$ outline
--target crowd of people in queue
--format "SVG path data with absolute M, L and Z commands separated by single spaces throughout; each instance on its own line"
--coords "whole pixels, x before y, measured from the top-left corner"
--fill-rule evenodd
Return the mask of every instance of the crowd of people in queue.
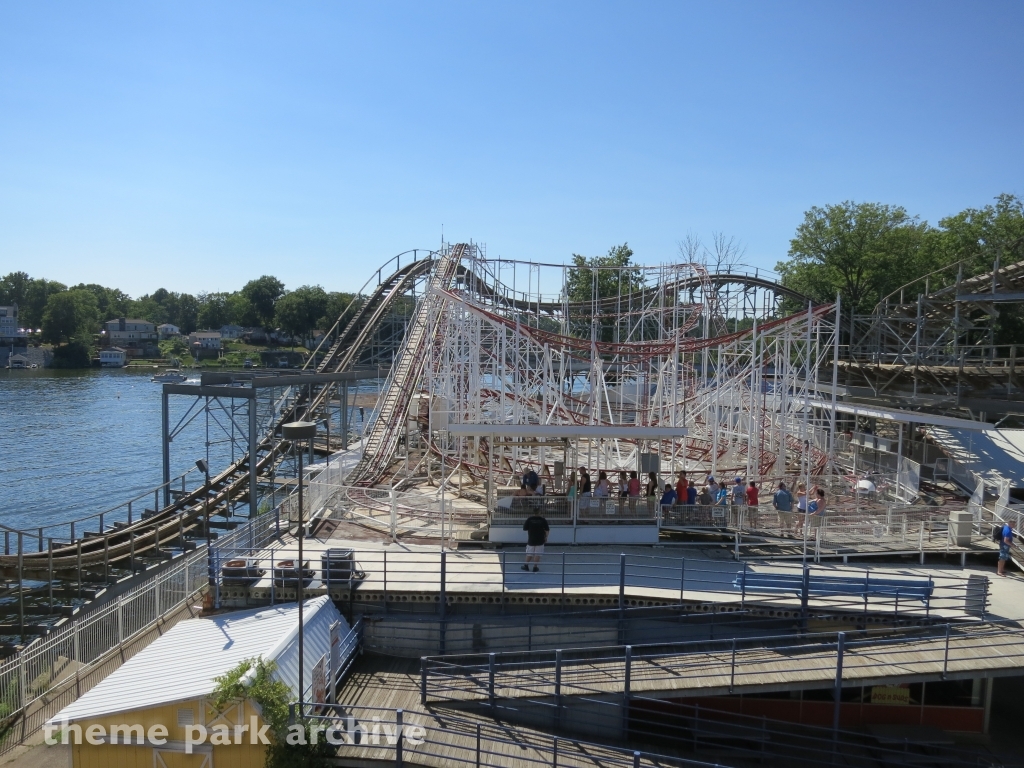
M 678 505 L 723 506 L 744 507 L 755 510 L 760 506 L 759 488 L 756 481 L 746 481 L 741 477 L 735 477 L 731 488 L 709 474 L 699 489 L 693 479 L 687 477 L 687 471 L 679 471 L 675 484 L 667 481 L 663 486 L 654 472 L 648 473 L 646 483 L 642 483 L 637 471 L 620 471 L 615 485 L 611 482 L 606 471 L 598 471 L 596 485 L 585 466 L 581 466 L 578 471 L 571 471 L 567 479 L 566 496 L 570 499 L 596 499 L 606 507 L 611 499 L 618 499 L 620 505 L 643 498 L 652 500 L 665 510 Z M 813 486 L 810 499 L 803 481 L 797 484 L 795 501 L 785 482 L 780 482 L 772 498 L 772 508 L 781 513 L 792 513 L 795 504 L 797 513 L 793 517 L 794 532 L 800 533 L 806 517 L 824 517 L 826 510 L 826 494 L 823 488 Z M 545 491 L 535 472 L 531 471 L 524 476 L 521 493 L 525 495 L 543 495 Z M 615 511 L 612 505 L 608 512 Z

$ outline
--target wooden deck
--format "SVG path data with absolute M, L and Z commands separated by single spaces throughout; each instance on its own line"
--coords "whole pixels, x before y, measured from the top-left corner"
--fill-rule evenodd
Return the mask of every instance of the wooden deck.
M 362 724 L 370 726 L 369 718 L 357 708 L 370 707 L 406 709 L 404 721 L 407 725 L 420 725 L 427 729 L 425 745 L 405 747 L 404 759 L 409 764 L 445 768 L 465 762 L 475 765 L 477 745 L 476 723 L 480 725 L 482 735 L 480 745 L 482 765 L 513 768 L 552 766 L 553 747 L 557 740 L 557 765 L 572 768 L 627 768 L 633 764 L 631 754 L 625 751 L 552 735 L 516 724 L 510 724 L 469 711 L 446 712 L 434 706 L 420 705 L 420 660 L 365 655 L 358 662 L 338 694 L 338 703 L 355 709 Z M 348 764 L 365 765 L 366 761 L 377 760 L 393 763 L 395 751 L 391 746 L 342 746 L 337 753 Z M 674 766 L 687 763 L 686 759 L 674 758 L 659 760 L 645 755 L 641 762 L 642 766 Z M 388 712 L 379 712 L 383 720 L 389 720 Z
M 720 645 L 712 651 L 632 657 L 629 670 L 630 692 L 679 696 L 712 696 L 732 693 L 832 687 L 836 677 L 837 651 L 835 643 L 816 643 L 800 646 L 796 637 L 792 646 L 732 650 Z M 945 637 L 911 637 L 870 642 L 852 642 L 845 648 L 842 677 L 845 685 L 890 685 L 923 680 L 956 679 L 1018 674 L 1024 669 L 1024 633 L 988 626 L 953 630 L 947 647 Z M 563 661 L 561 669 L 561 696 L 571 696 L 623 694 L 627 671 L 624 657 L 596 661 L 581 660 Z M 553 660 L 508 665 L 498 656 L 494 691 L 496 698 L 547 698 L 555 696 L 555 669 Z M 489 674 L 485 663 L 435 669 L 428 674 L 428 700 L 483 700 L 489 698 Z

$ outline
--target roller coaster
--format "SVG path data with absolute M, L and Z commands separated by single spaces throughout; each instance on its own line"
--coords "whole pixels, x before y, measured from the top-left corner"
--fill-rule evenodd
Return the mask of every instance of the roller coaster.
M 385 477 L 405 432 L 414 393 L 463 405 L 451 423 L 474 415 L 533 423 L 648 423 L 638 407 L 651 414 L 649 398 L 625 396 L 611 381 L 644 380 L 643 367 L 658 368 L 675 380 L 674 389 L 660 388 L 657 423 L 678 420 L 706 426 L 712 423 L 706 408 L 692 409 L 703 398 L 696 390 L 694 355 L 718 358 L 714 386 L 723 385 L 729 365 L 749 366 L 752 360 L 749 339 L 765 340 L 779 328 L 820 322 L 828 308 L 816 308 L 788 319 L 775 317 L 782 297 L 807 305 L 807 299 L 766 276 L 740 271 L 710 273 L 700 265 L 630 269 L 625 291 L 611 295 L 597 291 L 581 298 L 564 290 L 569 267 L 486 259 L 477 245 L 457 243 L 436 251 L 405 252 L 382 266 L 361 293 L 365 298 L 348 306 L 327 334 L 331 344 L 311 357 L 306 369 L 320 374 L 345 372 L 361 362 L 372 362 L 383 326 L 397 323 L 393 313 L 398 304 L 414 308 L 408 321 L 397 320 L 402 341 L 386 350 L 395 361 L 365 438 L 363 455 L 346 482 L 370 487 Z M 54 546 L 51 550 L 0 556 L 0 567 L 7 576 L 60 578 L 89 569 L 108 568 L 152 550 L 179 545 L 202 534 L 209 518 L 250 494 L 250 470 L 260 477 L 273 473 L 293 446 L 280 437 L 280 425 L 299 418 L 316 419 L 322 414 L 336 384 L 322 383 L 289 390 L 277 424 L 260 440 L 255 455 L 241 457 L 202 486 L 185 493 L 144 519 Z M 474 379 L 451 367 L 451 343 L 473 339 L 481 360 L 490 360 L 491 373 Z M 518 290 L 502 281 L 503 271 L 533 268 L 560 287 L 560 295 L 544 295 L 540 289 Z M 724 443 L 713 447 L 710 432 L 668 450 L 679 455 L 724 456 L 730 451 Z M 478 477 L 490 447 L 476 443 L 473 455 L 464 445 L 456 462 Z M 511 338 L 523 367 L 498 371 L 493 365 L 498 344 L 508 346 Z M 495 455 L 493 461 L 505 476 L 531 463 L 522 451 L 514 461 Z M 723 411 L 727 400 L 750 403 L 750 396 L 737 391 L 717 399 Z M 437 425 L 426 423 L 429 449 L 438 452 Z M 561 393 L 558 406 L 545 407 L 543 393 Z M 582 377 L 580 364 L 592 352 L 595 362 Z M 730 445 L 743 428 L 731 417 Z M 547 377 L 536 365 L 547 349 Z M 743 377 L 738 368 L 728 375 L 730 382 Z M 640 285 L 632 284 L 638 270 L 644 274 Z M 767 453 L 756 461 L 759 467 L 768 461 Z

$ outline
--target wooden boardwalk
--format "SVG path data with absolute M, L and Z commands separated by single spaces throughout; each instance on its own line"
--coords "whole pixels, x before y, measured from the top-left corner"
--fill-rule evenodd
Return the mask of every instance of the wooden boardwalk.
M 720 643 L 708 651 L 631 656 L 628 674 L 630 693 L 712 696 L 733 693 L 831 687 L 835 684 L 838 654 L 836 643 L 801 643 L 795 636 L 792 643 L 780 647 L 738 648 L 735 652 Z M 1024 668 L 1024 633 L 986 625 L 973 628 L 953 628 L 947 645 L 946 635 L 857 640 L 852 636 L 843 653 L 843 685 L 890 685 L 921 680 L 960 679 L 1021 673 Z M 560 692 L 563 697 L 622 694 L 626 689 L 627 667 L 624 655 L 600 660 L 574 659 L 561 662 Z M 493 690 L 496 698 L 549 698 L 557 695 L 554 658 L 507 662 L 499 655 L 497 659 Z M 455 662 L 447 667 L 443 658 L 435 660 L 428 672 L 428 700 L 484 700 L 490 698 L 490 677 L 487 664 L 475 656 L 472 665 Z
M 378 714 L 385 723 L 393 719 L 393 712 L 371 712 L 363 708 L 402 709 L 406 711 L 404 722 L 408 725 L 419 725 L 426 728 L 426 742 L 419 746 L 405 746 L 404 760 L 409 764 L 447 768 L 461 763 L 476 764 L 477 724 L 480 728 L 480 764 L 497 768 L 528 768 L 532 766 L 551 766 L 557 740 L 557 765 L 572 768 L 627 768 L 633 765 L 632 752 L 568 738 L 557 738 L 545 732 L 466 711 L 447 712 L 420 704 L 420 660 L 366 655 L 356 665 L 338 694 L 338 703 L 353 710 L 361 723 L 370 727 L 372 714 Z M 347 746 L 339 747 L 338 756 L 347 763 L 363 765 L 372 760 L 393 762 L 395 751 L 391 746 Z M 645 766 L 707 765 L 698 761 L 675 757 L 660 758 L 645 754 L 640 763 Z

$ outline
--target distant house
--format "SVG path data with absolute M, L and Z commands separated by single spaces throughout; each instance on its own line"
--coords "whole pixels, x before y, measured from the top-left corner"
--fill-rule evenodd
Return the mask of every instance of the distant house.
M 220 332 L 222 339 L 229 340 L 237 339 L 241 337 L 245 331 L 241 326 L 229 324 L 221 327 Z
M 266 332 L 261 328 L 245 328 L 241 337 L 246 342 L 252 344 L 261 344 L 266 342 Z
M 197 349 L 204 350 L 217 350 L 221 349 L 221 341 L 222 337 L 220 331 L 199 331 L 189 334 L 189 348 L 193 350 Z
M 102 367 L 124 367 L 126 363 L 127 354 L 125 349 L 117 347 L 111 347 L 100 350 L 100 363 Z
M 169 323 L 165 323 L 157 326 L 157 331 L 160 339 L 165 340 L 173 338 L 181 334 L 181 332 L 178 326 Z
M 18 304 L 0 306 L 0 344 L 7 345 L 12 345 L 25 346 L 27 342 L 27 332 L 18 327 Z
M 8 368 L 15 369 L 22 369 L 30 367 L 29 358 L 23 355 L 12 355 L 8 357 Z
M 326 338 L 326 330 L 318 329 L 311 331 L 310 338 L 305 343 L 306 348 L 312 350 L 316 349 L 319 344 Z
M 124 350 L 128 357 L 141 356 L 151 352 L 155 347 L 158 337 L 156 325 L 143 319 L 133 318 L 119 318 L 107 321 L 104 325 L 106 340 L 111 347 L 119 347 Z

